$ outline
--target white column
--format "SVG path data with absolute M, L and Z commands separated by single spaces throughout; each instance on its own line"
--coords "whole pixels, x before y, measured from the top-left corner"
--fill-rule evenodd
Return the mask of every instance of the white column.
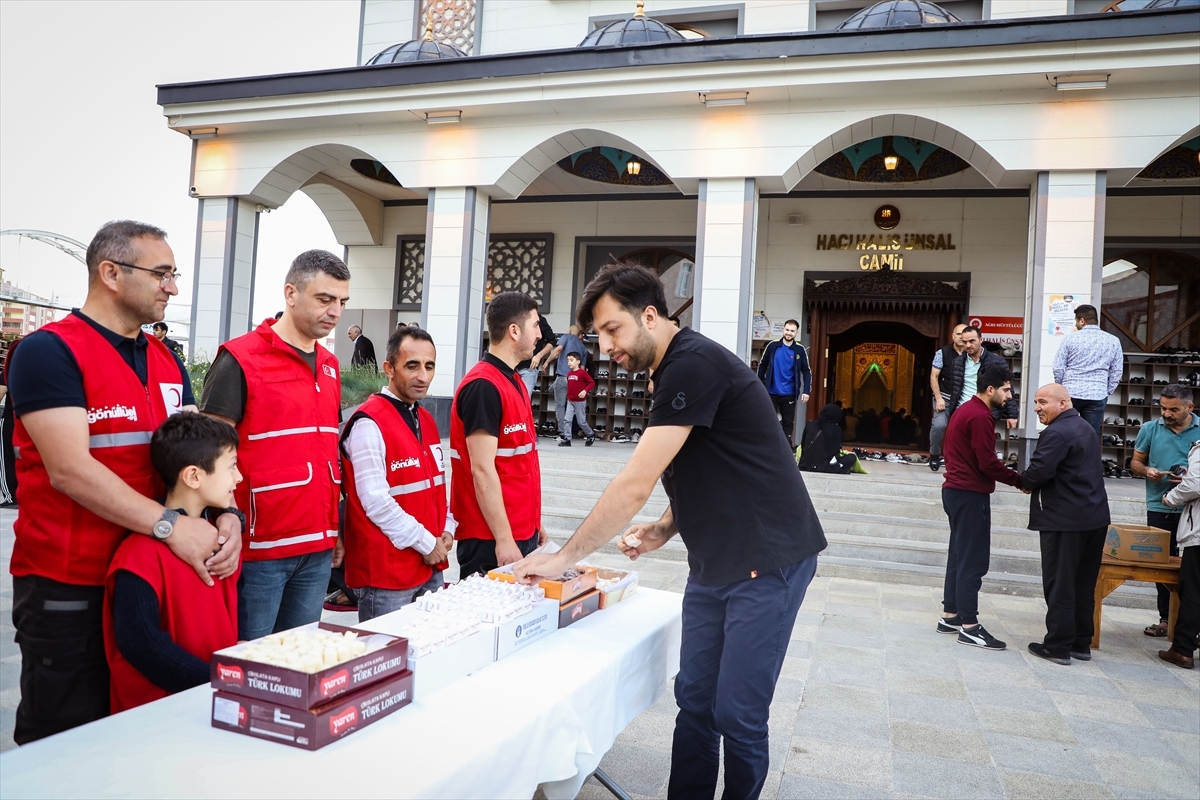
M 1062 302 L 1100 307 L 1103 257 L 1106 175 L 1105 171 L 1039 172 L 1035 186 L 1031 188 L 1026 337 L 1022 382 L 1022 402 L 1025 424 L 1031 438 L 1035 433 L 1034 397 L 1038 387 L 1053 382 L 1053 360 L 1065 337 L 1074 331 L 1073 320 L 1058 326 L 1052 315 L 1052 306 Z
M 432 334 L 437 348 L 438 369 L 430 389 L 430 396 L 450 398 L 465 372 L 480 359 L 480 345 L 483 328 L 483 303 L 488 252 L 490 197 L 473 187 L 444 187 L 429 190 L 426 237 L 425 272 L 421 318 L 423 327 Z
M 258 234 L 259 214 L 257 205 L 236 197 L 202 198 L 199 202 L 191 316 L 190 355 L 212 358 L 220 344 L 248 331 L 254 322 L 251 317 Z
M 758 192 L 755 179 L 750 178 L 701 179 L 698 204 L 696 273 L 693 314 L 696 329 L 725 346 L 745 360 L 749 357 L 752 331 L 752 311 L 758 208 Z

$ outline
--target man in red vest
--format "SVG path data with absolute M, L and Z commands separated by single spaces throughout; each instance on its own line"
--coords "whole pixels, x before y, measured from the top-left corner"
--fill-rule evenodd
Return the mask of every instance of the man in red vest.
M 541 528 L 541 490 L 537 440 L 528 391 L 515 368 L 520 362 L 531 357 L 540 332 L 536 302 L 519 292 L 505 292 L 494 297 L 486 312 L 490 346 L 482 359 L 465 375 L 456 392 L 451 411 L 450 453 L 454 472 L 450 495 L 450 510 L 458 524 L 456 535 L 460 578 L 515 562 L 547 540 Z
M 174 256 L 162 230 L 144 223 L 118 220 L 101 227 L 87 248 L 88 295 L 82 308 L 26 337 L 9 366 L 10 395 L 15 405 L 19 511 L 10 570 L 13 576 L 13 620 L 22 655 L 21 700 L 16 713 L 14 740 L 21 745 L 108 715 L 109 677 L 102 636 L 104 581 L 112 557 L 127 531 L 157 537 L 208 585 L 237 571 L 241 547 L 240 522 L 234 514 L 221 515 L 216 528 L 202 518 L 182 517 L 153 498 L 163 497 L 163 486 L 150 461 L 151 434 L 171 413 L 195 408 L 186 367 L 161 342 L 142 333 L 141 326 L 163 319 L 167 302 L 178 293 Z
M 435 371 L 436 351 L 431 335 L 421 328 L 402 327 L 389 336 L 383 369 L 389 384 L 366 400 L 346 423 L 340 440 L 346 499 L 344 533 L 346 581 L 357 597 L 360 622 L 400 609 L 421 594 L 442 587 L 446 556 L 453 541 L 454 521 L 448 518 L 444 466 L 439 432 L 432 414 L 418 404 L 426 396 Z
M 341 386 L 337 358 L 318 343 L 335 328 L 349 296 L 349 271 L 339 257 L 322 250 L 309 250 L 296 257 L 284 281 L 285 310 L 279 320 L 267 319 L 255 330 L 223 344 L 206 377 L 202 397 L 202 410 L 235 426 L 239 434 L 239 466 L 246 478 L 236 490 L 238 505 L 248 515 L 248 534 L 244 539 L 243 566 L 239 584 L 239 638 L 252 639 L 319 620 L 331 568 L 331 552 L 338 534 L 338 498 L 341 479 L 337 445 Z

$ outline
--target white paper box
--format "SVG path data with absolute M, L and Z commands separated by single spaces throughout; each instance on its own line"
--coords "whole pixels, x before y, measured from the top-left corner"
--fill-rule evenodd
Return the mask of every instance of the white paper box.
M 558 630 L 559 604 L 557 600 L 544 599 L 535 603 L 533 608 L 530 612 L 498 625 L 485 626 L 485 632 L 489 629 L 494 631 L 494 659 L 499 660 L 530 644 Z
M 414 674 L 413 698 L 421 699 L 491 664 L 495 657 L 495 626 L 481 625 L 479 629 L 453 643 L 443 646 L 431 653 L 417 656 L 410 649 L 408 667 Z M 424 613 L 410 606 L 356 625 L 356 629 L 380 633 L 389 633 L 403 629 L 406 621 Z

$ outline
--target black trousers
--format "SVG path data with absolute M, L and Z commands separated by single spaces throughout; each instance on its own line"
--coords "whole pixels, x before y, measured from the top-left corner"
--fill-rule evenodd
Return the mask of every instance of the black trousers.
M 457 541 L 456 547 L 456 555 L 459 565 L 459 581 L 475 573 L 484 575 L 498 566 L 494 540 L 488 539 L 465 539 Z M 537 533 L 525 540 L 517 540 L 516 544 L 523 557 L 528 555 L 539 546 Z
M 1094 630 L 1094 592 L 1102 556 L 1107 527 L 1085 531 L 1044 531 L 1040 532 L 1043 589 L 1047 605 L 1045 647 L 1050 654 L 1059 657 L 1068 657 L 1071 652 L 1089 652 Z
M 1177 530 L 1182 512 L 1168 513 L 1147 510 L 1147 525 L 1170 530 L 1170 556 L 1179 556 L 1179 549 L 1177 543 Z M 1169 620 L 1170 589 L 1164 584 L 1156 584 L 1157 594 L 1157 606 L 1160 620 Z
M 793 441 L 793 435 L 795 424 L 795 413 L 797 401 L 797 397 L 789 397 L 774 395 L 770 395 L 771 400 L 775 408 L 776 412 L 780 414 L 782 428 L 790 445 Z
M 1183 654 L 1192 655 L 1197 648 L 1197 636 L 1200 636 L 1200 546 L 1194 545 L 1183 548 L 1179 578 L 1180 607 L 1176 623 L 1172 648 Z
M 69 585 L 39 576 L 13 577 L 13 602 L 12 617 L 22 657 L 20 680 L 21 698 L 16 712 L 14 739 L 19 746 L 107 716 L 110 712 L 109 675 L 102 634 L 103 587 Z
M 990 561 L 990 494 L 949 488 L 942 488 L 943 507 L 949 519 L 950 534 L 943 602 L 945 612 L 958 615 L 965 624 L 972 625 L 978 622 L 978 596 L 984 575 L 988 572 Z

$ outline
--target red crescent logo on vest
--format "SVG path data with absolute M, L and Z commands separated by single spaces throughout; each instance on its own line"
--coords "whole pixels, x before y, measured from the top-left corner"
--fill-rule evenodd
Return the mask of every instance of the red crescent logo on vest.
M 340 690 L 348 686 L 350 677 L 348 671 L 343 669 L 321 681 L 320 689 L 322 697 L 328 697 Z
M 330 717 L 329 722 L 330 733 L 334 736 L 338 736 L 355 726 L 358 720 L 357 707 L 351 706 Z
M 322 365 L 322 369 L 325 375 L 328 377 L 336 379 L 337 375 L 336 371 L 330 365 L 326 364 L 327 365 Z

